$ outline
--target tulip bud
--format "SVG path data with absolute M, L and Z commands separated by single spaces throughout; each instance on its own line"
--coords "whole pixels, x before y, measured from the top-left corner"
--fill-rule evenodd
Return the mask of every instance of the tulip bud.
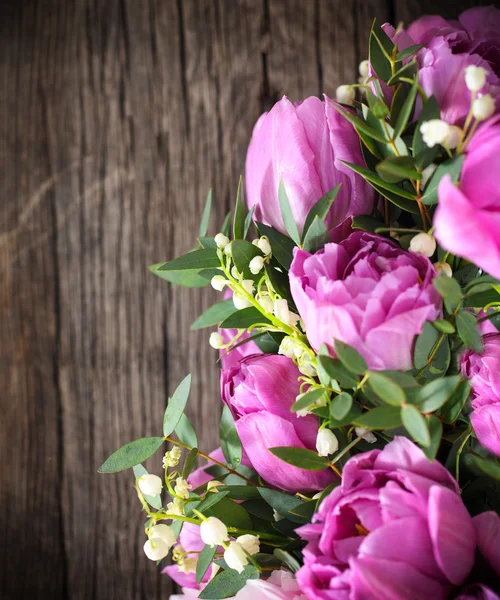
M 226 525 L 216 517 L 208 517 L 208 519 L 202 522 L 200 526 L 200 536 L 203 542 L 211 547 L 218 546 L 229 539 L 228 531 Z
M 482 67 L 474 66 L 476 65 L 471 65 L 465 68 L 465 80 L 467 88 L 471 91 L 476 92 L 481 90 L 484 86 L 486 82 L 486 78 L 488 74 L 488 71 Z
M 174 490 L 175 494 L 176 494 L 182 498 L 186 499 L 189 498 L 189 491 L 192 487 L 186 480 L 179 476 L 176 480 L 176 484 Z
M 143 548 L 146 555 L 150 560 L 155 561 L 161 560 L 167 556 L 169 551 L 169 547 L 159 538 L 154 539 L 146 541 Z
M 219 349 L 223 347 L 224 345 L 224 339 L 222 335 L 218 332 L 212 332 L 209 339 L 209 343 L 211 347 L 215 349 Z
M 234 542 L 230 542 L 229 547 L 225 550 L 224 555 L 224 559 L 227 564 L 229 568 L 236 570 L 238 573 L 242 573 L 245 567 L 248 563 L 248 558 L 241 544 L 236 541 L 232 541 Z
M 440 119 L 432 119 L 421 124 L 420 129 L 424 143 L 430 148 L 431 148 L 439 144 L 445 144 L 447 138 L 450 134 L 450 125 L 446 122 Z
M 267 256 L 271 254 L 271 246 L 267 238 L 265 237 L 261 237 L 257 242 L 257 244 L 258 248 L 262 251 L 265 256 Z
M 427 257 L 431 257 L 434 253 L 436 249 L 436 242 L 433 236 L 423 232 L 421 232 L 412 238 L 410 244 L 409 250 L 414 253 L 421 254 Z
M 155 496 L 161 493 L 163 485 L 161 478 L 155 475 L 151 474 L 147 474 L 142 476 L 138 480 L 138 484 L 139 488 L 144 495 Z
M 238 542 L 248 554 L 253 555 L 259 553 L 260 549 L 260 543 L 259 536 L 248 534 L 240 536 L 236 539 L 237 544 Z
M 218 248 L 223 249 L 227 246 L 230 242 L 229 238 L 225 235 L 221 233 L 218 233 L 214 238 L 215 241 Z
M 255 275 L 257 274 L 263 269 L 264 265 L 264 258 L 261 256 L 256 256 L 250 261 L 249 266 L 250 272 Z
M 376 436 L 370 431 L 368 429 L 361 427 L 356 427 L 355 430 L 357 437 L 361 437 L 366 441 L 371 444 L 375 443 L 377 440 Z
M 472 105 L 472 114 L 476 120 L 481 121 L 487 119 L 493 115 L 496 107 L 494 98 L 489 94 L 485 94 L 475 99 Z
M 434 266 L 438 274 L 443 274 L 449 277 L 452 277 L 452 269 L 450 265 L 446 262 L 435 262 Z
M 251 302 L 249 301 L 244 297 L 239 295 L 240 294 L 235 293 L 233 296 L 233 303 L 235 307 L 239 310 L 252 306 Z
M 223 290 L 227 283 L 227 279 L 221 275 L 217 275 L 211 278 L 211 285 L 215 290 L 219 291 L 223 291 Z
M 340 103 L 346 105 L 353 105 L 355 97 L 355 91 L 353 87 L 348 85 L 342 85 L 336 88 L 336 100 Z
M 339 446 L 338 440 L 332 431 L 328 429 L 323 429 L 318 432 L 316 443 L 316 448 L 319 456 L 323 456 L 325 457 L 337 451 Z

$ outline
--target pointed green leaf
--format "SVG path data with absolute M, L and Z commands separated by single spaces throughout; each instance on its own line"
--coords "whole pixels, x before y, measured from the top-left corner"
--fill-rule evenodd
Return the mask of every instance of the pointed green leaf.
M 310 210 L 306 218 L 302 234 L 302 239 L 304 240 L 307 233 L 315 218 L 318 217 L 323 222 L 326 218 L 340 189 L 341 185 L 340 183 L 331 190 L 322 196 L 313 206 Z
M 378 24 L 374 20 L 371 31 L 369 41 L 369 59 L 373 69 L 379 78 L 384 81 L 388 81 L 392 75 L 391 60 L 392 53 L 394 48 L 394 44 Z
M 149 270 L 158 277 L 175 285 L 190 288 L 198 288 L 208 286 L 212 277 L 220 272 L 215 269 L 189 270 L 173 271 L 163 271 L 159 269 L 164 266 L 165 263 L 150 265 Z
M 436 169 L 425 187 L 424 194 L 421 199 L 422 203 L 431 206 L 438 203 L 438 186 L 445 175 L 450 175 L 452 183 L 456 184 L 459 179 L 465 157 L 465 154 L 463 154 L 452 158 L 440 164 Z
M 471 384 L 467 381 L 461 381 L 450 398 L 442 408 L 443 422 L 446 424 L 452 424 L 458 419 L 471 391 Z
M 234 240 L 231 244 L 231 254 L 237 270 L 243 274 L 245 278 L 252 278 L 256 277 L 250 272 L 249 264 L 252 259 L 257 256 L 262 256 L 262 253 L 258 247 L 247 241 L 243 240 Z
M 421 180 L 421 174 L 417 171 L 416 171 L 412 157 L 406 156 L 400 157 L 390 157 L 385 159 L 376 166 L 376 170 L 378 174 L 385 182 L 396 183 L 406 179 Z
M 243 239 L 246 239 L 252 223 L 253 221 L 253 216 L 255 209 L 255 205 L 251 207 L 246 216 L 244 226 Z
M 304 250 L 313 254 L 324 247 L 326 243 L 331 241 L 328 230 L 322 220 L 316 215 L 312 223 L 308 229 L 304 239 L 303 246 Z
M 313 389 L 307 392 L 300 398 L 294 402 L 290 409 L 293 413 L 301 410 L 307 408 L 314 403 L 323 396 L 325 395 L 326 391 L 324 388 L 316 388 L 318 389 Z
M 388 81 L 388 85 L 392 86 L 400 82 L 402 78 L 409 78 L 413 76 L 417 72 L 418 68 L 417 61 L 414 59 L 403 66 L 394 73 Z
M 241 464 L 242 454 L 242 447 L 240 439 L 236 429 L 233 417 L 228 406 L 224 404 L 220 424 L 220 439 L 222 451 L 227 462 L 237 468 Z
M 186 479 L 193 470 L 195 466 L 198 453 L 198 449 L 194 446 L 188 454 L 184 462 L 182 473 L 182 478 Z
M 420 390 L 417 399 L 419 406 L 421 412 L 430 413 L 435 411 L 446 403 L 453 394 L 461 381 L 460 375 L 455 375 L 437 379 L 428 383 L 422 388 Z
M 357 116 L 349 111 L 343 108 L 338 104 L 332 101 L 332 106 L 350 122 L 354 127 L 365 135 L 372 139 L 385 144 L 388 142 L 384 135 L 380 133 L 375 129 L 366 124 L 366 123 Z
M 290 267 L 293 257 L 293 250 L 296 246 L 293 240 L 269 226 L 257 222 L 256 225 L 261 235 L 268 238 L 272 248 L 272 254 L 284 269 L 288 271 Z
M 229 237 L 231 222 L 231 211 L 229 211 L 226 215 L 225 217 L 220 232 Z
M 321 457 L 315 452 L 304 448 L 294 447 L 284 447 L 277 447 L 269 448 L 270 452 L 288 464 L 292 465 L 305 470 L 317 471 L 324 470 L 328 466 L 328 461 L 325 457 Z
M 215 544 L 213 547 L 206 545 L 200 553 L 196 565 L 196 583 L 200 584 L 207 571 L 211 564 L 214 558 L 218 548 Z
M 256 324 L 270 324 L 271 322 L 255 307 L 251 306 L 237 311 L 233 313 L 222 322 L 219 327 L 222 329 L 246 329 Z
M 183 413 L 175 429 L 175 433 L 180 441 L 191 448 L 196 448 L 198 445 L 198 441 L 196 433 L 193 427 L 185 413 Z
M 300 236 L 296 222 L 290 204 L 282 179 L 279 184 L 278 195 L 281 213 L 285 228 L 290 237 L 296 244 L 300 244 Z
M 202 249 L 200 250 L 192 251 L 169 262 L 164 264 L 158 268 L 158 271 L 176 271 L 197 270 L 215 268 L 220 267 L 220 262 L 215 249 Z
M 417 407 L 411 404 L 406 404 L 401 409 L 401 418 L 404 426 L 413 439 L 416 442 L 425 447 L 430 447 L 431 440 L 428 423 L 424 416 L 420 412 Z
M 294 557 L 288 552 L 287 552 L 281 548 L 274 548 L 273 554 L 281 561 L 288 566 L 292 573 L 297 572 L 300 568 L 300 564 L 295 557 Z
M 196 330 L 208 327 L 212 327 L 220 323 L 238 310 L 235 307 L 232 299 L 228 299 L 217 303 L 206 310 L 192 323 L 190 329 L 192 330 Z
M 424 104 L 414 133 L 412 149 L 415 159 L 417 167 L 423 169 L 431 163 L 439 151 L 438 145 L 431 149 L 425 144 L 421 131 L 421 125 L 428 120 L 440 118 L 440 111 L 438 103 L 435 97 L 431 96 Z
M 360 353 L 354 348 L 339 340 L 335 340 L 335 351 L 343 366 L 353 373 L 359 375 L 363 375 L 368 369 L 366 361 Z
M 351 395 L 346 392 L 342 392 L 333 398 L 330 404 L 329 410 L 331 414 L 335 419 L 339 421 L 343 419 L 348 415 L 351 410 L 353 404 L 353 400 Z
M 123 446 L 111 455 L 101 466 L 98 470 L 99 473 L 115 473 L 135 466 L 146 461 L 149 458 L 161 447 L 164 441 L 162 437 L 150 437 L 138 439 Z
M 238 186 L 236 202 L 234 215 L 233 222 L 233 235 L 234 239 L 243 239 L 244 227 L 245 226 L 246 208 L 243 198 L 242 182 L 242 178 L 240 175 Z
M 400 110 L 396 121 L 394 127 L 394 136 L 399 137 L 404 131 L 409 121 L 411 115 L 414 109 L 415 101 L 418 88 L 418 77 L 415 77 L 414 81 L 411 87 L 407 97 L 403 105 Z
M 198 597 L 202 600 L 217 600 L 234 597 L 238 591 L 244 587 L 249 579 L 259 579 L 259 571 L 254 565 L 247 565 L 241 573 L 233 569 L 222 570 L 208 583 L 200 593 Z
M 460 311 L 456 316 L 456 321 L 457 331 L 460 338 L 465 345 L 467 347 L 477 352 L 481 352 L 483 349 L 482 337 L 478 326 L 476 317 L 473 313 L 466 311 Z
M 401 61 L 407 58 L 408 58 L 419 51 L 423 46 L 424 48 L 424 44 L 415 44 L 417 45 L 412 45 L 407 48 L 404 50 L 397 53 L 397 60 L 401 60 Z
M 182 381 L 174 392 L 171 398 L 169 398 L 167 407 L 164 415 L 163 428 L 163 435 L 166 437 L 172 433 L 176 427 L 184 411 L 189 395 L 191 384 L 191 374 L 188 374 Z
M 387 405 L 374 408 L 353 419 L 353 424 L 369 429 L 378 430 L 391 429 L 399 426 L 402 424 L 400 412 L 400 408 Z
M 442 424 L 439 418 L 434 415 L 430 415 L 428 418 L 428 422 L 430 435 L 430 445 L 424 448 L 423 450 L 428 459 L 432 461 L 435 459 L 440 446 L 442 436 L 443 428 Z
M 210 189 L 208 193 L 205 206 L 203 210 L 200 224 L 199 233 L 199 237 L 203 237 L 207 235 L 210 217 L 212 204 L 212 189 Z

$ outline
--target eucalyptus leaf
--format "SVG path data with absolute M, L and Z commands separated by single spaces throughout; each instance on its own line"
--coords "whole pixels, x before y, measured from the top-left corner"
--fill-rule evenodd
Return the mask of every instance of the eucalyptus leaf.
M 324 388 L 317 388 L 306 392 L 303 396 L 294 402 L 290 409 L 292 412 L 296 412 L 306 408 L 313 404 L 327 393 Z
M 468 381 L 462 380 L 457 387 L 449 399 L 442 408 L 441 412 L 443 416 L 443 422 L 446 424 L 452 424 L 458 419 L 471 391 L 471 386 Z
M 178 423 L 175 428 L 175 432 L 179 440 L 184 444 L 192 448 L 196 448 L 198 445 L 198 441 L 196 433 L 193 427 L 185 413 L 183 413 Z
M 172 396 L 168 401 L 167 407 L 165 411 L 163 423 L 163 435 L 166 437 L 170 435 L 174 430 L 179 422 L 185 408 L 189 396 L 191 384 L 191 374 L 188 374 L 182 381 L 174 392 Z
M 450 175 L 452 183 L 456 184 L 459 178 L 465 157 L 465 154 L 461 154 L 442 163 L 437 167 L 430 179 L 427 183 L 424 192 L 424 194 L 421 199 L 422 203 L 431 206 L 438 203 L 438 186 L 445 175 Z
M 396 183 L 405 179 L 421 180 L 421 174 L 416 169 L 412 157 L 406 156 L 402 156 L 400 157 L 391 157 L 384 160 L 377 165 L 376 170 L 379 176 L 385 181 L 391 183 Z
M 208 193 L 205 206 L 202 213 L 199 230 L 199 237 L 203 237 L 207 235 L 210 217 L 211 213 L 212 201 L 212 189 L 210 189 Z
M 242 454 L 242 445 L 234 423 L 234 419 L 228 406 L 224 404 L 220 424 L 220 439 L 222 451 L 227 462 L 237 468 L 241 464 Z
M 273 257 L 278 261 L 283 268 L 287 271 L 289 270 L 293 257 L 293 250 L 296 246 L 293 240 L 270 227 L 261 223 L 257 222 L 256 225 L 259 232 L 262 236 L 266 236 L 271 244 Z
M 241 573 L 233 569 L 221 570 L 204 588 L 197 597 L 203 600 L 219 600 L 233 597 L 245 586 L 247 581 L 251 579 L 260 579 L 259 571 L 254 565 L 246 565 Z
M 292 240 L 298 245 L 300 244 L 300 236 L 296 222 L 285 188 L 283 181 L 281 180 L 279 184 L 278 196 L 281 214 L 286 230 Z
M 339 340 L 335 340 L 335 351 L 339 359 L 345 368 L 357 375 L 363 375 L 368 369 L 366 361 L 360 353 L 354 348 Z
M 320 471 L 326 469 L 329 461 L 324 457 L 320 457 L 316 452 L 304 448 L 294 447 L 284 447 L 277 447 L 269 448 L 270 452 L 288 464 L 292 465 L 305 470 L 316 471 Z
M 215 275 L 221 273 L 215 269 L 186 270 L 176 271 L 163 271 L 159 269 L 164 266 L 165 263 L 150 265 L 149 270 L 158 277 L 175 285 L 190 288 L 196 288 L 205 287 L 209 285 L 211 278 Z
M 351 410 L 353 403 L 353 399 L 351 395 L 346 392 L 342 392 L 333 398 L 330 404 L 330 414 L 337 420 L 341 420 L 345 418 Z
M 213 305 L 201 314 L 191 325 L 190 330 L 196 330 L 208 327 L 212 327 L 220 323 L 237 311 L 232 299 L 224 300 Z
M 99 473 L 115 473 L 135 466 L 146 461 L 149 458 L 161 447 L 164 442 L 163 437 L 148 437 L 136 440 L 123 446 L 115 452 L 102 464 L 98 470 Z
M 456 321 L 457 331 L 460 338 L 465 345 L 467 347 L 477 352 L 482 352 L 483 346 L 482 337 L 477 323 L 477 319 L 475 315 L 468 311 L 459 311 L 456 316 Z
M 368 383 L 375 394 L 386 403 L 392 406 L 400 406 L 406 402 L 406 395 L 402 387 L 385 375 L 378 372 L 370 372 Z
M 430 436 L 430 442 L 429 446 L 423 448 L 423 450 L 428 459 L 432 461 L 434 460 L 436 456 L 440 446 L 442 436 L 443 428 L 442 424 L 439 418 L 434 415 L 430 415 L 428 419 L 429 430 Z
M 419 392 L 418 399 L 420 411 L 427 413 L 433 412 L 442 407 L 449 399 L 451 397 L 461 381 L 460 375 L 454 375 L 437 379 L 426 384 Z
M 182 479 L 186 479 L 193 470 L 195 466 L 198 453 L 198 449 L 194 446 L 188 454 L 184 462 L 182 473 Z
M 400 409 L 389 405 L 384 405 L 372 409 L 354 418 L 352 422 L 357 426 L 364 427 L 368 429 L 379 430 L 391 429 L 400 426 L 402 423 Z
M 200 553 L 196 565 L 196 583 L 200 584 L 207 571 L 211 564 L 214 558 L 218 548 L 215 544 L 213 547 L 206 545 Z

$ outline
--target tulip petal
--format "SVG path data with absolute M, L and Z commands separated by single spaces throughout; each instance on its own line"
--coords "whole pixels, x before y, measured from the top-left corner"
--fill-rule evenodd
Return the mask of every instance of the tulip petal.
M 498 456 L 500 456 L 500 402 L 477 407 L 471 414 L 471 422 L 479 442 L 483 446 Z

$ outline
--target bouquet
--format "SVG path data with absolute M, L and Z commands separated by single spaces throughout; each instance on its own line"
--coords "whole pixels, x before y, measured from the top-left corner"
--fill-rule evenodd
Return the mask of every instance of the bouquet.
M 197 435 L 184 412 L 190 389 L 190 374 L 174 390 L 164 414 L 162 435 L 129 442 L 106 460 L 99 471 L 108 474 L 132 467 L 136 492 L 146 516 L 144 553 L 158 563 L 171 553 L 172 563 L 163 570 L 184 589 L 176 598 L 321 600 L 427 598 L 500 599 L 500 129 L 500 11 L 490 7 L 467 10 L 455 21 L 425 16 L 404 29 L 373 23 L 369 41 L 369 59 L 360 65 L 360 82 L 338 87 L 335 100 L 311 97 L 294 104 L 285 97 L 256 123 L 246 158 L 246 203 L 240 180 L 235 207 L 215 236 L 208 234 L 212 193 L 202 214 L 196 249 L 150 270 L 166 281 L 189 287 L 213 286 L 223 297 L 196 320 L 192 328 L 213 327 L 208 341 L 220 354 L 222 411 L 219 448 L 208 454 L 198 447 Z M 148 473 L 143 463 L 167 443 L 162 476 Z

